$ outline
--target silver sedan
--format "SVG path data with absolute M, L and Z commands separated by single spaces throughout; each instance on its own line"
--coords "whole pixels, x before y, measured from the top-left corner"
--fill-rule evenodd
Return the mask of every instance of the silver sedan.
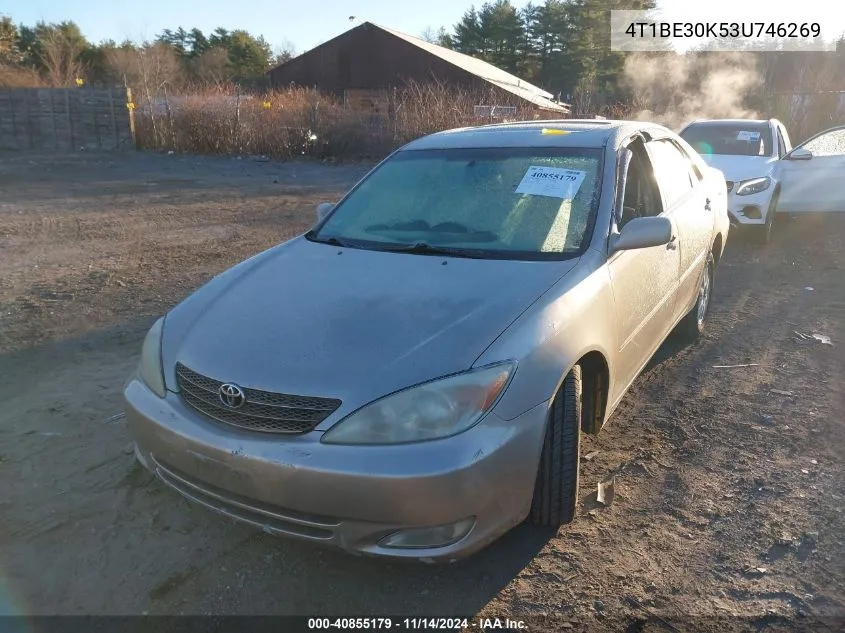
M 125 406 L 139 461 L 169 487 L 205 507 L 272 533 L 336 546 L 355 553 L 448 563 L 477 551 L 526 519 L 546 527 L 571 522 L 577 507 L 580 435 L 599 431 L 642 369 L 673 328 L 694 339 L 705 327 L 716 271 L 728 234 L 725 178 L 676 135 L 658 125 L 609 121 L 550 121 L 455 130 L 424 137 L 391 154 L 336 204 L 321 204 L 313 230 L 248 259 L 214 278 L 156 322 L 145 339 L 138 371 L 124 385 Z

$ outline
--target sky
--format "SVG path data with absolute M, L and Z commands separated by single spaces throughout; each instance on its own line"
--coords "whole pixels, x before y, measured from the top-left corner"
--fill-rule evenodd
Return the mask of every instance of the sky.
M 30 25 L 40 20 L 51 22 L 71 20 L 77 23 L 90 41 L 97 42 L 108 39 L 141 41 L 152 39 L 165 28 L 198 27 L 207 33 L 219 26 L 229 29 L 244 29 L 255 35 L 262 35 L 277 50 L 293 48 L 299 54 L 344 32 L 359 22 L 349 22 L 350 15 L 418 36 L 427 28 L 452 27 L 470 5 L 480 6 L 484 0 L 425 0 L 421 2 L 405 0 L 320 0 L 314 3 L 298 0 L 149 0 L 129 3 L 112 0 L 0 0 L 0 14 L 9 15 L 16 23 Z M 833 11 L 831 0 L 708 0 L 701 2 L 690 0 L 657 0 L 664 21 L 700 22 L 767 21 L 778 23 L 819 21 L 825 39 L 834 39 L 845 30 L 845 11 Z M 515 6 L 523 7 L 527 0 L 511 0 Z M 681 43 L 675 47 L 683 50 L 687 45 Z

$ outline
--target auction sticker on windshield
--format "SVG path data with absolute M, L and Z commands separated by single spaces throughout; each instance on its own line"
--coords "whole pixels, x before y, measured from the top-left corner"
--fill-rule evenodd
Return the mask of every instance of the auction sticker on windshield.
M 760 139 L 760 133 L 752 131 L 739 131 L 737 137 L 737 141 L 756 141 Z
M 552 197 L 570 200 L 574 198 L 584 180 L 586 173 L 582 171 L 568 169 L 539 166 L 530 166 L 522 180 L 516 189 L 516 193 Z

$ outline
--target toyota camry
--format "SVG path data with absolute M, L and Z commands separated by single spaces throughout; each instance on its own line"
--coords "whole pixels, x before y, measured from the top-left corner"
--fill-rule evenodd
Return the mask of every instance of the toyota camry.
M 481 549 L 523 521 L 554 528 L 572 520 L 577 510 L 580 436 L 599 432 L 649 358 L 673 330 L 694 340 L 706 326 L 717 269 L 729 231 L 725 178 L 673 132 L 655 124 L 589 120 L 501 124 L 441 132 L 417 140 L 392 153 L 337 202 L 319 205 L 315 227 L 218 275 L 155 322 L 143 343 L 139 366 L 123 388 L 137 459 L 171 489 L 207 508 L 273 534 L 337 546 L 351 553 L 439 562 L 451 562 Z

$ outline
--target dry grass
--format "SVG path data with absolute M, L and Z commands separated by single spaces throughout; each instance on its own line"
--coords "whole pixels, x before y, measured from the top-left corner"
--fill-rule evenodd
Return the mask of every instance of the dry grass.
M 301 88 L 291 88 L 258 95 L 239 93 L 236 87 L 220 87 L 196 91 L 188 95 L 162 95 L 153 104 L 145 103 L 135 112 L 139 146 L 145 149 L 202 154 L 240 155 L 264 155 L 279 159 L 299 157 L 340 160 L 381 158 L 394 149 L 416 138 L 441 130 L 486 123 L 491 120 L 474 116 L 473 105 L 490 102 L 489 96 L 432 85 L 411 85 L 385 95 L 380 113 L 343 103 L 340 99 Z M 845 112 L 838 93 L 827 94 L 758 96 L 757 116 L 778 118 L 785 122 L 795 143 L 832 126 L 845 123 Z M 581 116 L 599 115 L 611 119 L 643 119 L 644 105 L 642 100 L 601 104 L 588 94 L 579 95 L 576 113 Z M 519 120 L 555 117 L 523 106 L 510 119 Z M 649 110 L 647 118 L 662 121 L 658 110 Z
M 153 95 L 137 111 L 138 140 L 142 148 L 206 154 L 264 155 L 280 158 L 306 156 L 327 159 L 379 158 L 408 141 L 436 131 L 489 122 L 474 115 L 473 106 L 481 104 L 518 106 L 513 120 L 556 117 L 524 106 L 524 102 L 483 91 L 458 90 L 446 85 L 410 83 L 400 89 L 382 93 L 378 113 L 308 89 L 292 88 L 261 94 L 247 94 L 230 84 L 181 91 L 177 96 L 163 91 Z M 777 117 L 786 124 L 795 143 L 834 125 L 845 123 L 845 97 L 825 91 L 845 86 L 845 65 L 841 53 L 767 53 L 763 55 L 702 53 L 683 55 L 642 55 L 629 57 L 623 80 L 631 100 L 610 102 L 588 82 L 580 84 L 571 99 L 574 115 L 657 121 L 675 129 L 694 118 Z
M 279 90 L 260 95 L 240 93 L 236 87 L 221 86 L 187 95 L 164 95 L 140 106 L 136 112 L 136 125 L 139 144 L 142 148 L 208 154 L 265 155 L 280 158 L 307 156 L 325 159 L 376 158 L 413 139 L 436 131 L 489 122 L 474 115 L 473 105 L 491 103 L 489 94 L 450 89 L 442 85 L 409 84 L 403 88 L 384 93 L 380 111 L 376 112 L 344 103 L 339 98 L 300 88 Z M 522 106 L 511 119 L 518 120 L 540 118 L 536 110 Z M 498 97 L 494 105 L 518 105 Z

